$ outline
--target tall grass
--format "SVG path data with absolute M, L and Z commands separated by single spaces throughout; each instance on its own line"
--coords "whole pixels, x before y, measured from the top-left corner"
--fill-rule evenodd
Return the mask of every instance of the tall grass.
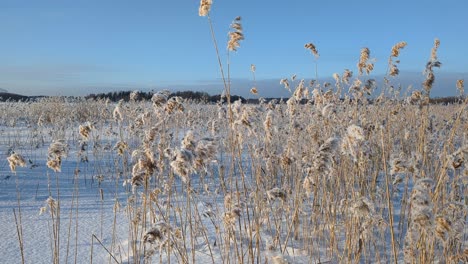
M 51 98 L 29 103 L 0 103 L 3 112 L 2 127 L 14 134 L 0 135 L 2 145 L 14 150 L 8 157 L 10 168 L 20 176 L 27 160 L 38 159 L 47 164 L 48 186 L 42 214 L 48 212 L 49 250 L 53 263 L 78 262 L 77 250 L 79 237 L 86 237 L 92 263 L 99 246 L 109 263 L 188 263 L 201 262 L 224 263 L 401 263 L 461 262 L 467 258 L 465 226 L 468 184 L 467 100 L 463 96 L 463 79 L 456 84 L 461 99 L 458 105 L 429 105 L 429 99 L 437 68 L 441 66 L 436 54 L 441 42 L 436 40 L 426 67 L 426 78 L 420 90 L 409 91 L 406 98 L 393 89 L 390 83 L 397 81 L 400 50 L 407 46 L 406 42 L 399 42 L 391 49 L 386 80 L 380 95 L 375 94 L 377 83 L 368 76 L 375 66 L 369 48 L 363 48 L 357 56 L 358 76 L 347 68 L 341 76 L 334 74 L 335 84 L 319 83 L 316 62 L 316 79 L 309 82 L 292 77 L 279 81 L 292 93 L 286 102 L 260 100 L 258 106 L 231 101 L 230 59 L 243 37 L 240 17 L 234 19 L 230 28 L 225 68 L 223 65 L 210 16 L 212 1 L 201 0 L 199 15 L 207 17 L 224 86 L 225 100 L 215 105 L 205 105 L 170 96 L 167 91 L 156 92 L 150 102 L 140 100 L 136 90 L 128 101 L 115 103 L 89 100 L 69 101 L 63 98 Z M 101 215 L 92 234 L 80 234 L 80 220 L 86 210 L 80 209 L 85 199 L 94 200 Z M 18 188 L 17 233 L 23 263 L 29 256 L 23 242 L 29 235 L 22 228 L 20 200 L 21 192 Z M 68 174 L 62 169 L 65 162 L 73 167 L 71 199 L 67 198 L 62 181 Z M 48 154 L 42 158 L 28 154 L 27 149 L 42 149 L 48 147 Z M 255 82 L 256 67 L 252 65 L 254 86 L 252 93 L 262 96 Z M 317 47 L 309 42 L 305 47 L 318 59 Z M 65 213 L 68 208 L 68 227 L 63 229 Z M 95 194 L 91 197 L 82 195 L 89 188 Z M 70 209 L 61 202 L 72 199 Z M 112 219 L 110 226 L 103 224 L 107 218 Z

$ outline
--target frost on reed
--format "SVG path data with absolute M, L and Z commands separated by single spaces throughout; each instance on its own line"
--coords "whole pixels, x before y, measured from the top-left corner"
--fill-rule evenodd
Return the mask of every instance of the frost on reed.
M 312 160 L 312 165 L 306 168 L 307 176 L 304 180 L 302 185 L 306 193 L 309 195 L 312 193 L 314 188 L 318 183 L 317 181 L 321 179 L 326 179 L 330 176 L 332 172 L 333 158 L 338 148 L 339 144 L 339 138 L 328 138 L 320 147 L 317 152 L 314 156 Z
M 458 79 L 460 80 L 457 80 L 456 86 L 459 93 L 459 96 L 463 97 L 464 95 L 464 80 L 462 79 Z
M 363 129 L 359 126 L 352 124 L 354 125 L 350 125 L 347 129 L 347 132 L 343 138 L 341 144 L 341 150 L 344 154 L 348 154 L 352 157 L 354 161 L 358 161 L 361 151 L 360 153 L 361 145 L 362 147 L 365 140 L 365 133 Z
M 114 109 L 113 113 L 113 117 L 116 122 L 121 122 L 123 120 L 122 109 L 123 100 L 120 100 Z
M 449 168 L 453 169 L 454 170 L 459 168 L 464 165 L 465 162 L 468 158 L 468 145 L 465 145 L 446 157 Z
M 284 78 L 280 80 L 280 85 L 284 85 L 284 88 L 289 91 L 291 92 L 289 83 L 288 79 Z
M 389 60 L 389 75 L 394 77 L 398 75 L 399 74 L 399 70 L 397 66 L 398 65 L 400 61 L 398 60 L 393 60 L 398 58 L 400 53 L 400 50 L 406 47 L 407 43 L 403 41 L 394 45 L 391 50 L 391 54 Z
M 359 72 L 360 75 L 362 75 L 364 71 L 368 74 L 374 69 L 374 64 L 372 61 L 368 61 L 370 60 L 370 49 L 366 47 L 361 49 L 361 52 L 359 61 L 357 65 Z
M 435 76 L 433 70 L 434 67 L 440 68 L 442 64 L 438 60 L 437 55 L 437 51 L 440 45 L 440 43 L 439 39 L 435 39 L 434 41 L 434 45 L 431 51 L 431 56 L 429 61 L 427 62 L 426 67 L 424 74 L 426 75 L 426 79 L 423 83 L 423 87 L 425 94 L 425 103 L 428 103 L 430 92 L 432 88 L 433 84 L 435 80 Z
M 123 183 L 125 184 L 129 181 L 133 188 L 133 192 L 135 193 L 137 187 L 143 186 L 143 185 L 147 184 L 149 180 L 157 169 L 158 169 L 156 160 L 153 151 L 146 145 L 143 150 L 139 149 L 135 150 L 132 154 L 132 159 L 137 161 L 132 168 L 132 178 L 128 181 Z
M 390 174 L 393 178 L 393 185 L 396 186 L 404 180 L 404 173 L 411 173 L 414 177 L 414 179 L 418 179 L 420 176 L 421 161 L 420 163 L 421 158 L 418 154 L 414 154 L 410 157 L 408 157 L 403 153 L 401 153 L 397 156 L 392 156 L 390 163 Z
M 125 151 L 128 149 L 128 144 L 124 141 L 118 141 L 114 147 L 117 151 L 119 156 L 123 156 Z
M 182 102 L 183 102 L 183 99 L 180 97 L 171 97 L 167 102 L 165 106 L 165 109 L 166 113 L 171 114 L 175 112 L 176 111 L 182 113 L 180 112 L 184 112 L 185 109 Z
M 316 58 L 320 57 L 319 56 L 318 50 L 317 50 L 316 46 L 312 43 L 307 43 L 304 45 L 304 49 L 305 48 L 311 51 L 311 52 L 314 56 Z
M 89 138 L 91 130 L 94 128 L 92 124 L 89 122 L 85 123 L 87 124 L 81 125 L 79 127 L 79 133 L 83 139 L 83 140 L 87 141 Z
M 328 262 L 333 263 L 392 263 L 389 243 L 394 244 L 399 251 L 395 255 L 396 262 L 401 262 L 403 255 L 411 263 L 434 263 L 437 257 L 461 262 L 468 254 L 465 250 L 466 188 L 468 181 L 465 112 L 460 112 L 460 123 L 454 117 L 458 105 L 430 107 L 430 117 L 427 126 L 420 125 L 422 116 L 412 104 L 420 104 L 424 91 L 413 91 L 407 100 L 388 100 L 381 104 L 361 104 L 361 100 L 341 100 L 340 92 L 334 92 L 331 84 L 321 84 L 314 81 L 308 86 L 294 75 L 279 82 L 287 89 L 295 88 L 289 100 L 251 105 L 237 101 L 232 104 L 232 120 L 228 120 L 227 104 L 209 105 L 195 104 L 170 95 L 168 91 L 155 92 L 150 102 L 119 103 L 113 114 L 119 125 L 114 126 L 111 110 L 105 119 L 83 118 L 73 124 L 73 132 L 79 124 L 81 142 L 102 134 L 92 128 L 92 123 L 110 132 L 98 140 L 107 146 L 105 151 L 110 151 L 113 143 L 120 157 L 96 148 L 92 166 L 79 166 L 85 175 L 108 175 L 101 165 L 113 164 L 109 170 L 127 177 L 96 178 L 103 189 L 113 181 L 130 183 L 134 192 L 116 190 L 116 198 L 129 195 L 126 209 L 129 226 L 129 236 L 119 233 L 119 237 L 131 242 L 133 261 L 143 254 L 147 258 L 159 253 L 161 264 L 172 258 L 173 262 L 197 262 L 206 260 L 211 253 L 214 262 L 261 263 L 274 261 L 265 252 L 272 248 L 300 263 Z M 376 80 L 354 80 L 350 69 L 333 76 L 336 87 L 351 88 L 352 95 L 359 99 L 371 93 L 376 87 Z M 57 141 L 49 147 L 49 166 L 57 172 L 67 149 L 64 142 Z M 438 178 L 441 169 L 447 170 L 447 177 L 441 178 L 440 195 L 435 198 L 432 180 Z M 361 53 L 360 75 L 370 69 L 368 48 Z M 181 202 L 181 182 L 172 180 L 174 175 L 195 191 L 186 194 L 187 204 Z M 109 247 L 110 238 L 102 241 L 117 258 L 121 255 L 118 241 Z M 394 65 L 404 44 L 400 42 L 392 48 L 391 60 Z M 26 162 L 12 155 L 7 159 L 12 170 Z M 42 211 L 59 209 L 59 203 L 50 198 Z M 218 163 L 218 174 L 205 179 L 215 159 Z M 202 1 L 201 13 L 207 15 L 212 1 Z M 374 132 L 376 123 L 385 123 L 385 135 Z M 118 225 L 122 224 L 119 207 L 117 201 L 114 206 Z M 129 146 L 142 145 L 132 152 L 130 163 L 127 158 Z M 395 242 L 389 239 L 390 228 L 395 228 Z M 205 210 L 198 210 L 198 204 L 208 204 Z M 386 198 L 383 188 L 392 186 Z M 397 75 L 396 69 L 390 68 L 390 76 Z M 194 261 L 185 257 L 192 251 Z M 32 118 L 34 124 L 43 112 Z M 387 181 L 387 170 L 394 183 Z M 304 98 L 312 102 L 303 105 Z M 171 258 L 177 253 L 184 257 Z M 306 252 L 302 260 L 298 254 Z M 233 29 L 241 30 L 240 23 Z M 427 151 L 416 151 L 419 146 Z M 212 138 L 202 138 L 206 133 Z M 312 98 L 307 94 L 312 89 Z M 427 141 L 422 135 L 428 134 Z
M 420 103 L 423 97 L 423 93 L 422 95 L 421 91 L 413 91 L 412 93 L 406 100 L 408 104 L 412 104 L 415 105 Z
M 273 201 L 277 199 L 279 199 L 284 202 L 286 201 L 287 197 L 287 191 L 283 189 L 276 187 L 266 192 L 268 200 Z
M 16 167 L 18 166 L 22 167 L 26 167 L 26 162 L 24 158 L 19 154 L 15 153 L 12 153 L 8 158 L 7 156 L 7 160 L 9 164 L 9 166 L 12 172 L 16 172 Z
M 206 170 L 209 163 L 216 159 L 216 154 L 217 150 L 215 141 L 211 138 L 203 138 L 197 141 L 195 138 L 193 131 L 189 130 L 186 134 L 181 143 L 181 148 L 173 150 L 171 149 L 166 149 L 165 152 L 166 156 L 171 159 L 170 165 L 174 172 L 181 177 L 182 181 L 186 183 L 190 182 L 190 174 Z
M 235 18 L 235 19 L 230 26 L 232 30 L 228 33 L 229 39 L 227 46 L 228 50 L 231 51 L 237 51 L 237 48 L 241 47 L 240 46 L 240 41 L 245 39 L 244 38 L 241 22 L 241 17 L 239 16 Z
M 151 101 L 153 105 L 154 108 L 156 109 L 160 107 L 161 107 L 167 103 L 170 93 L 171 92 L 167 90 L 163 90 L 156 93 L 152 96 Z
M 441 214 L 434 216 L 434 208 L 432 198 L 432 192 L 434 185 L 433 180 L 428 178 L 422 178 L 417 180 L 411 193 L 410 200 L 410 207 L 409 224 L 404 243 L 404 255 L 405 263 L 426 263 L 435 262 L 434 245 L 441 242 L 443 247 L 450 246 L 444 243 L 450 239 L 455 244 L 454 238 L 461 235 L 460 224 L 463 225 L 464 221 L 460 222 L 461 212 L 457 212 L 457 205 L 452 205 L 442 210 Z M 444 210 L 446 213 L 442 213 Z
M 138 100 L 140 95 L 140 91 L 136 90 L 134 91 L 132 91 L 129 96 L 130 101 L 133 101 L 134 102 Z
M 301 100 L 305 97 L 306 97 L 307 91 L 308 91 L 304 84 L 304 80 L 301 80 L 297 86 L 293 94 L 293 98 L 294 97 L 296 101 L 300 101 Z
M 146 232 L 143 237 L 143 241 L 145 242 L 146 251 L 145 252 L 145 259 L 148 260 L 157 252 L 161 255 L 165 249 L 172 251 L 173 247 L 181 244 L 183 239 L 181 230 L 178 228 L 174 228 L 169 224 L 165 222 L 161 221 L 157 223 Z
M 349 84 L 349 82 L 353 75 L 353 72 L 348 69 L 345 69 L 345 70 L 342 76 L 342 82 L 346 84 Z
M 252 87 L 250 90 L 250 94 L 251 93 L 255 95 L 259 94 L 258 93 L 258 91 L 256 87 Z
M 48 210 L 52 217 L 53 217 L 57 214 L 58 202 L 51 196 L 49 196 L 47 200 L 45 202 L 45 206 L 41 207 L 40 210 L 39 215 L 43 215 L 42 214 L 47 212 Z
M 266 115 L 265 120 L 263 124 L 265 133 L 265 142 L 268 143 L 273 139 L 273 111 L 271 110 L 269 110 Z
M 61 167 L 62 159 L 68 155 L 68 146 L 65 142 L 64 140 L 56 140 L 49 146 L 48 153 L 48 158 L 47 165 L 48 167 L 56 172 L 60 172 L 61 171 Z

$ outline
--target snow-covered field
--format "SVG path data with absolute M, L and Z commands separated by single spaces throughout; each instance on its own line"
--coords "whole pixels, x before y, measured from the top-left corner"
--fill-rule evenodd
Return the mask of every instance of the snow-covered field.
M 419 107 L 402 102 L 385 102 L 380 105 L 356 105 L 352 102 L 332 100 L 316 105 L 295 103 L 250 105 L 234 104 L 231 121 L 227 105 L 200 105 L 167 98 L 165 93 L 157 93 L 151 102 L 122 102 L 117 105 L 99 101 L 68 102 L 63 99 L 45 99 L 37 103 L 1 103 L 0 142 L 0 230 L 1 263 L 63 263 L 287 263 L 342 263 L 441 262 L 462 262 L 468 253 L 466 249 L 467 155 L 467 105 Z

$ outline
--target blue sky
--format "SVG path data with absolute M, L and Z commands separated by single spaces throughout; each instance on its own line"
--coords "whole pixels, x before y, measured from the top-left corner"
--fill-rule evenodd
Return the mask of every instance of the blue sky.
M 117 90 L 184 89 L 205 90 L 211 93 L 220 93 L 223 89 L 219 82 L 220 75 L 206 17 L 198 17 L 199 0 L 142 0 L 136 1 L 110 0 L 40 0 L 0 0 L 0 88 L 13 92 L 31 95 L 80 95 Z M 439 60 L 444 64 L 435 76 L 440 95 L 456 94 L 455 80 L 468 77 L 468 32 L 465 25 L 468 25 L 468 2 L 463 0 L 431 1 L 320 1 L 300 0 L 293 1 L 214 0 L 211 13 L 218 42 L 224 59 L 229 24 L 237 16 L 241 16 L 245 38 L 238 51 L 231 58 L 231 71 L 234 93 L 245 94 L 252 86 L 250 64 L 255 64 L 257 68 L 256 76 L 261 95 L 269 96 L 284 95 L 278 80 L 296 74 L 300 80 L 315 77 L 313 56 L 303 47 L 306 42 L 313 42 L 319 51 L 318 68 L 319 79 L 326 80 L 335 72 L 341 74 L 346 67 L 357 73 L 356 65 L 361 47 L 370 47 L 372 57 L 376 59 L 374 76 L 385 74 L 391 47 L 401 40 L 409 44 L 401 53 L 400 71 L 419 77 L 429 57 L 434 38 L 440 38 Z M 444 77 L 448 83 L 437 82 L 437 74 Z M 418 86 L 421 81 L 415 79 L 414 86 Z

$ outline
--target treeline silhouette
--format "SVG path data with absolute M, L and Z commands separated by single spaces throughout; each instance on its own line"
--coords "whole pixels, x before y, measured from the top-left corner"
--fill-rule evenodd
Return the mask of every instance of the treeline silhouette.
M 169 98 L 174 97 L 181 97 L 181 98 L 197 102 L 206 103 L 215 103 L 220 101 L 222 95 L 210 95 L 206 92 L 194 91 L 179 91 L 170 93 Z M 126 101 L 130 101 L 130 95 L 133 91 L 117 91 L 115 92 L 102 93 L 96 94 L 91 94 L 84 97 L 87 99 L 108 99 L 115 102 L 122 100 Z M 137 101 L 147 100 L 151 100 L 154 92 L 138 92 Z M 241 96 L 233 95 L 231 97 L 231 102 L 236 101 L 240 99 L 244 104 L 247 100 Z
M 218 103 L 221 99 L 221 95 L 210 95 L 206 92 L 196 91 L 179 91 L 170 93 L 169 98 L 177 96 L 194 102 L 205 103 Z M 91 99 L 95 100 L 100 99 L 108 99 L 111 101 L 116 102 L 121 100 L 128 101 L 130 100 L 130 95 L 133 91 L 116 91 L 106 93 L 90 94 L 84 97 L 86 99 Z M 46 98 L 49 96 L 27 96 L 5 92 L 0 92 L 0 102 L 19 102 L 36 101 L 41 98 Z M 463 102 L 463 98 L 459 96 L 452 96 L 448 97 L 438 97 L 429 99 L 431 104 L 454 104 Z M 259 99 L 253 98 L 245 99 L 244 97 L 236 95 L 231 95 L 231 102 L 239 100 L 243 103 L 255 104 L 259 103 Z M 139 92 L 138 94 L 137 101 L 146 101 L 150 100 L 154 94 L 154 92 Z M 281 98 L 263 98 L 264 101 L 268 102 L 272 100 L 280 101 Z M 78 99 L 81 97 L 69 96 L 69 99 Z M 300 103 L 304 104 L 308 102 L 308 100 L 303 99 Z M 373 104 L 374 102 L 371 98 L 369 103 Z M 282 98 L 285 102 L 289 98 Z M 225 97 L 223 101 L 227 101 Z
M 0 92 L 0 102 L 5 102 L 9 101 L 13 102 L 26 101 L 33 101 L 38 99 L 45 96 L 26 96 L 12 93 L 4 92 Z

